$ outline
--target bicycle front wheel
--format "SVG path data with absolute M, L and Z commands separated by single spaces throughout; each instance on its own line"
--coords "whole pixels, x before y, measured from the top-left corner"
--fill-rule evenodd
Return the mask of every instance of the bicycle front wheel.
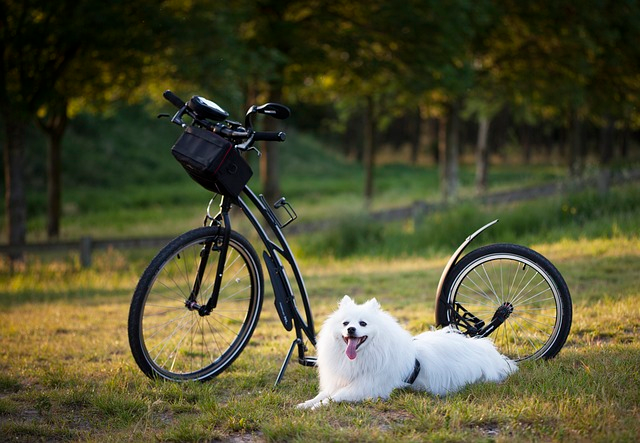
M 572 318 L 572 303 L 568 287 L 558 270 L 543 256 L 529 248 L 512 244 L 493 244 L 470 252 L 455 265 L 445 283 L 437 305 L 437 320 L 440 324 L 453 326 L 470 335 L 477 334 L 477 330 L 489 324 L 495 316 L 510 312 L 506 319 L 490 336 L 501 353 L 517 361 L 553 358 L 564 345 L 570 330 Z
M 216 307 L 207 315 L 201 315 L 197 309 L 193 309 L 194 302 L 201 306 L 206 305 L 213 289 L 223 236 L 220 227 L 203 227 L 188 232 L 176 238 L 158 253 L 143 274 L 134 292 L 129 313 L 128 330 L 131 350 L 137 364 L 147 376 L 177 381 L 198 380 L 207 380 L 221 373 L 237 358 L 248 342 L 258 322 L 263 299 L 263 275 L 259 260 L 255 251 L 248 241 L 235 231 L 231 232 L 224 271 Z M 196 300 L 190 299 L 203 256 L 207 262 L 203 270 Z

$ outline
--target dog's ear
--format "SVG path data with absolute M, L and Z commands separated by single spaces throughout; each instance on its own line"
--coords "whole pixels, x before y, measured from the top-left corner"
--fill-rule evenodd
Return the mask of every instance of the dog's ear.
M 372 298 L 365 303 L 365 306 L 367 306 L 374 309 L 381 309 L 381 307 L 379 303 L 376 299 L 377 298 Z
M 345 307 L 350 305 L 354 305 L 356 303 L 347 295 L 345 295 L 339 303 L 338 306 L 341 307 Z

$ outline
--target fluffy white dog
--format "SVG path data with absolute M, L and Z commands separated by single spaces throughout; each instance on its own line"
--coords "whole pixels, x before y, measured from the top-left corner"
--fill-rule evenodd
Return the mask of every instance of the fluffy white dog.
M 426 332 L 414 337 L 400 326 L 394 318 L 382 309 L 374 298 L 360 306 L 346 295 L 339 304 L 339 308 L 324 323 L 318 336 L 317 349 L 317 363 L 320 381 L 320 392 L 316 397 L 298 405 L 299 408 L 315 408 L 333 402 L 357 402 L 365 399 L 388 398 L 394 389 L 408 387 L 440 396 L 455 392 L 470 383 L 484 381 L 499 382 L 518 369 L 515 363 L 499 353 L 489 339 L 469 338 L 453 329 L 447 328 L 441 330 Z

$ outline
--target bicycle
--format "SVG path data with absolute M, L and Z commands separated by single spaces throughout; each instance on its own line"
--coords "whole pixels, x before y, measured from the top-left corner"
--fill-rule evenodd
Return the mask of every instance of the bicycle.
M 291 112 L 285 105 L 273 103 L 249 107 L 243 124 L 229 119 L 229 114 L 212 101 L 194 95 L 187 103 L 168 90 L 162 95 L 178 109 L 170 121 L 185 129 L 173 148 L 174 154 L 192 178 L 205 188 L 221 196 L 218 214 L 211 215 L 211 199 L 202 227 L 191 230 L 177 237 L 160 250 L 141 276 L 132 298 L 128 321 L 128 334 L 131 351 L 138 366 L 149 377 L 176 381 L 209 380 L 227 369 L 247 345 L 258 322 L 264 299 L 264 275 L 259 255 L 247 239 L 232 229 L 230 211 L 232 206 L 238 206 L 259 237 L 263 248 L 261 257 L 267 270 L 274 293 L 274 304 L 283 328 L 296 332 L 276 379 L 276 385 L 280 382 L 297 347 L 299 364 L 315 367 L 316 357 L 308 355 L 306 340 L 316 346 L 316 335 L 308 293 L 301 272 L 282 230 L 298 216 L 284 197 L 273 204 L 274 209 L 284 209 L 287 219 L 283 223 L 262 195 L 257 195 L 247 186 L 252 171 L 238 152 L 257 151 L 255 141 L 286 141 L 284 132 L 262 132 L 253 130 L 253 117 L 258 114 L 286 120 Z M 564 345 L 571 327 L 572 308 L 569 290 L 562 276 L 548 259 L 528 248 L 511 244 L 496 244 L 483 247 L 462 256 L 463 251 L 482 231 L 495 224 L 496 219 L 470 235 L 453 254 L 442 273 L 436 293 L 436 325 L 456 328 L 470 336 L 491 336 L 501 352 L 518 361 L 554 357 Z M 261 225 L 249 204 L 261 215 L 272 235 Z M 293 274 L 293 280 L 286 274 L 283 259 Z M 191 119 L 191 125 L 184 122 L 185 116 Z M 301 300 L 303 312 L 299 309 L 297 299 Z

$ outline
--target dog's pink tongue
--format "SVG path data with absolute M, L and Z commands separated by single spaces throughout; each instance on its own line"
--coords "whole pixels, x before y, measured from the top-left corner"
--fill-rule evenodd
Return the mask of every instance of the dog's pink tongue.
M 357 346 L 360 342 L 360 339 L 356 338 L 348 338 L 346 352 L 347 357 L 351 360 L 355 359 L 357 355 L 357 351 L 356 350 Z

